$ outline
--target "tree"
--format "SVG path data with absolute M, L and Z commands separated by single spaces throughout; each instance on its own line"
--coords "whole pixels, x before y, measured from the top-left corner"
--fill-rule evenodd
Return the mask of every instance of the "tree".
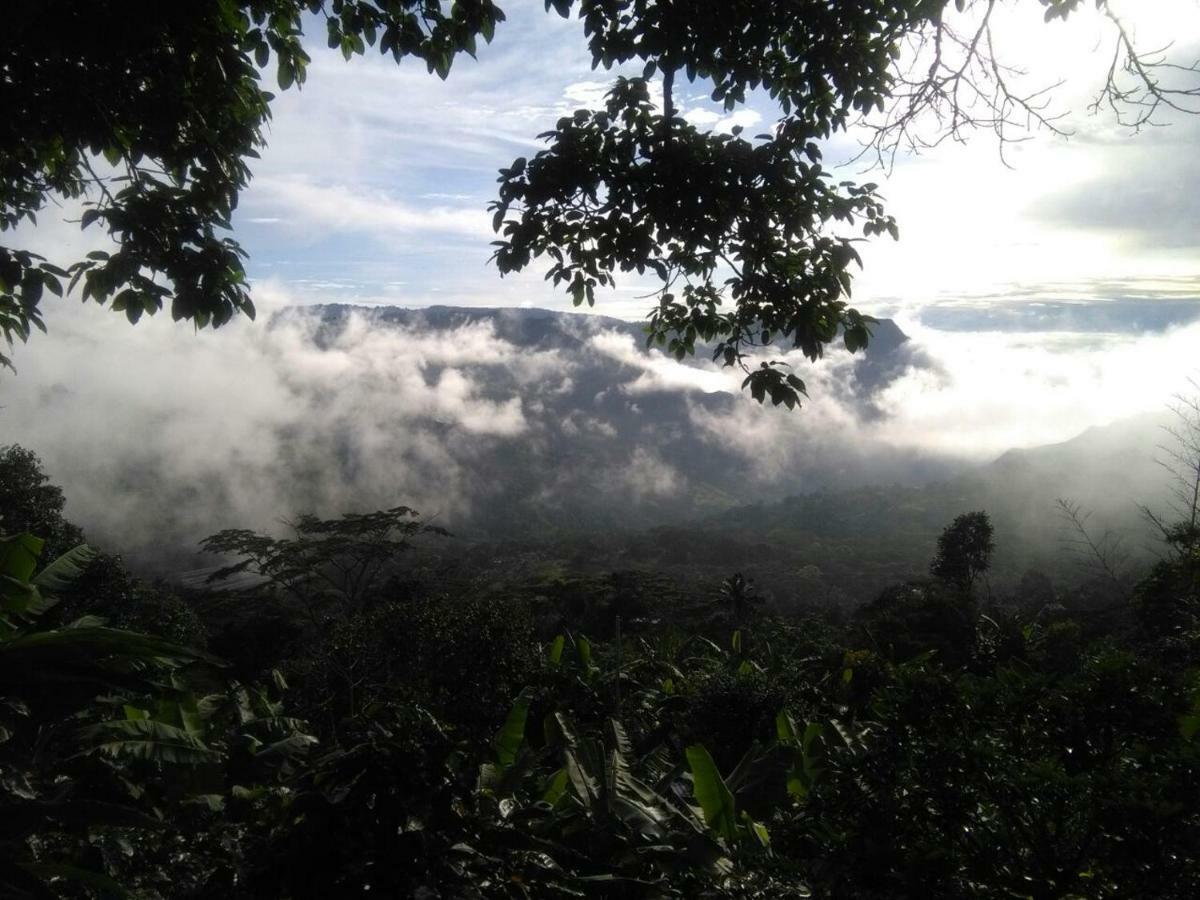
M 61 488 L 50 483 L 37 454 L 18 445 L 0 447 L 0 535 L 28 532 L 41 536 L 48 544 L 47 556 L 55 557 L 81 543 L 83 539 L 82 531 L 62 516 L 65 500 Z
M 1143 624 L 1153 632 L 1182 636 L 1194 633 L 1200 621 L 1200 383 L 1189 379 L 1190 395 L 1176 395 L 1171 408 L 1175 421 L 1164 428 L 1168 439 L 1160 448 L 1159 462 L 1169 476 L 1168 514 L 1157 514 L 1145 505 L 1142 512 L 1161 534 L 1167 556 L 1158 562 L 1136 590 L 1137 611 Z
M 718 591 L 718 599 L 721 605 L 731 616 L 736 621 L 741 621 L 746 617 L 752 606 L 762 603 L 762 599 L 759 595 L 752 581 L 746 579 L 741 573 L 737 572 L 722 581 Z
M 91 615 L 54 628 L 46 614 L 87 573 L 97 554 L 82 544 L 36 571 L 45 542 L 31 534 L 0 536 L 0 810 L 0 897 L 13 898 L 164 896 L 233 896 L 232 849 L 246 837 L 246 828 L 233 817 L 206 823 L 202 810 L 224 809 L 248 796 L 273 799 L 275 783 L 316 742 L 264 687 L 234 683 L 220 675 L 225 663 L 200 650 L 154 636 L 110 627 Z M 276 677 L 276 691 L 287 687 Z
M 314 624 L 318 621 L 316 613 L 331 601 L 344 617 L 365 605 L 384 570 L 411 546 L 411 539 L 422 534 L 449 535 L 445 529 L 419 521 L 416 511 L 403 506 L 369 513 L 347 513 L 335 519 L 322 520 L 311 514 L 302 515 L 293 523 L 287 523 L 295 535 L 291 538 L 277 538 L 243 529 L 226 529 L 201 541 L 205 552 L 241 557 L 240 561 L 211 573 L 207 581 L 220 583 L 243 573 L 258 577 L 253 589 L 264 588 L 299 602 Z
M 1056 127 L 1039 91 L 1017 91 L 992 42 L 992 0 L 876 0 L 838 4 L 822 0 L 742 0 L 716 5 L 659 0 L 546 0 L 546 9 L 581 18 L 594 66 L 641 65 L 641 75 L 617 78 L 603 109 L 577 111 L 543 135 L 550 147 L 501 170 L 493 223 L 500 236 L 493 259 L 503 275 L 545 258 L 549 277 L 582 304 L 624 271 L 659 277 L 658 306 L 649 318 L 648 337 L 682 359 L 704 343 L 725 366 L 742 366 L 752 397 L 794 407 L 806 392 L 803 381 L 779 362 L 758 360 L 764 346 L 787 343 L 814 360 L 839 336 L 851 352 L 867 345 L 872 321 L 847 305 L 860 235 L 899 234 L 873 183 L 838 182 L 823 166 L 819 142 L 864 120 L 879 158 L 990 126 L 1004 141 L 1007 129 L 1029 121 Z M 42 325 L 39 304 L 44 291 L 61 294 L 66 273 L 83 295 L 137 319 L 170 303 L 172 317 L 214 327 L 254 310 L 230 219 L 260 146 L 273 97 L 258 81 L 272 60 L 282 90 L 305 82 L 305 12 L 323 19 L 329 42 L 348 58 L 374 45 L 397 60 L 414 55 L 444 79 L 459 52 L 473 53 L 479 38 L 490 41 L 503 13 L 488 0 L 224 0 L 208 4 L 157 4 L 126 16 L 120 3 L 24 0 L 5 12 L 8 40 L 0 50 L 0 101 L 9 113 L 0 127 L 0 229 L 30 220 L 55 196 L 83 202 L 80 225 L 104 227 L 119 249 L 60 266 L 22 250 L 0 249 L 0 327 L 10 343 Z M 1113 26 L 1113 52 L 1106 85 L 1097 100 L 1138 128 L 1164 107 L 1185 110 L 1200 90 L 1178 76 L 1198 73 L 1160 54 L 1141 54 L 1106 0 L 1096 1 Z M 781 117 L 771 131 L 753 138 L 702 132 L 679 117 L 673 95 L 677 77 L 700 82 L 731 110 L 760 88 L 778 103 Z M 1065 19 L 1082 5 L 1081 0 L 1037 0 L 1047 19 Z M 661 75 L 662 111 L 651 102 L 651 79 Z
M 174 320 L 189 319 L 198 327 L 220 326 L 239 313 L 254 316 L 239 245 L 228 234 L 239 193 L 250 180 L 249 161 L 258 157 L 273 95 L 260 85 L 260 71 L 273 59 L 280 89 L 303 85 L 309 57 L 303 47 L 305 11 L 324 16 L 329 43 L 348 57 L 374 44 L 397 60 L 414 55 L 444 78 L 457 52 L 474 52 L 477 36 L 489 39 L 503 15 L 490 0 L 459 0 L 451 5 L 425 0 L 219 0 L 209 3 L 126 4 L 118 0 L 81 4 L 66 0 L 21 0 L 6 10 L 6 40 L 0 51 L 0 105 L 7 111 L 0 125 L 0 232 L 30 221 L 52 200 L 82 201 L 81 228 L 100 225 L 118 245 L 115 254 L 99 250 L 64 268 L 26 251 L 0 247 L 0 328 L 8 342 L 27 339 L 33 326 L 44 330 L 39 304 L 45 290 L 61 296 L 68 271 L 72 288 L 81 283 L 81 296 L 123 311 L 132 323 L 169 305 Z
M 984 574 L 990 566 L 990 558 L 994 549 L 992 525 L 986 512 L 978 511 L 957 516 L 938 538 L 936 555 L 930 566 L 931 574 L 966 593 L 970 592 L 977 578 Z
M 1143 513 L 1161 534 L 1166 544 L 1180 557 L 1194 556 L 1200 548 L 1200 383 L 1193 379 L 1188 381 L 1192 393 L 1177 395 L 1170 407 L 1175 421 L 1164 429 L 1168 439 L 1160 448 L 1159 463 L 1169 476 L 1169 514 L 1173 521 L 1143 506 Z

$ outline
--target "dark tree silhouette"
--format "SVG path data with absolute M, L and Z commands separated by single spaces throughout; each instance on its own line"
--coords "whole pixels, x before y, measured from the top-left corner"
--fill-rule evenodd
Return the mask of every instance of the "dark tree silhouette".
M 34 453 L 18 445 L 0 447 L 0 535 L 12 535 L 24 532 L 34 533 L 46 541 L 45 555 L 52 559 L 83 542 L 83 532 L 63 517 L 65 501 L 62 489 L 51 483 L 43 470 L 40 458 Z
M 938 538 L 936 554 L 929 568 L 932 575 L 966 592 L 970 592 L 976 580 L 988 570 L 993 549 L 993 528 L 986 512 L 977 511 L 960 515 L 943 532 Z
M 738 572 L 723 580 L 718 593 L 721 604 L 732 616 L 736 620 L 741 620 L 746 617 L 752 606 L 761 604 L 762 600 L 753 583 Z

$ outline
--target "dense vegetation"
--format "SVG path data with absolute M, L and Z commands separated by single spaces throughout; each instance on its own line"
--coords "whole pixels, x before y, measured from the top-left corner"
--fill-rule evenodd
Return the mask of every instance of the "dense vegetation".
M 1194 520 L 1166 528 L 1163 557 L 1123 602 L 1087 602 L 1085 585 L 1066 596 L 1034 578 L 1005 594 L 981 592 L 993 551 L 987 513 L 967 512 L 946 528 L 927 577 L 896 584 L 848 616 L 769 605 L 740 573 L 707 585 L 644 569 L 499 580 L 429 567 L 425 544 L 453 547 L 455 540 L 403 508 L 326 520 L 302 517 L 285 539 L 232 529 L 206 542 L 228 562 L 202 591 L 143 584 L 116 558 L 64 545 L 79 539 L 32 453 L 11 447 L 0 456 L 2 608 L 0 623 L 0 895 L 19 897 L 952 897 L 1194 897 L 1200 889 L 1200 560 Z
M 1200 894 L 1200 565 L 1196 491 L 1178 520 L 1162 519 L 1163 557 L 1136 585 L 1083 585 L 1064 597 L 1047 578 L 1024 578 L 1013 591 L 985 590 L 995 535 L 987 512 L 955 510 L 925 577 L 890 585 L 864 606 L 770 605 L 741 572 L 684 581 L 652 568 L 493 575 L 493 567 L 428 568 L 415 548 L 452 539 L 405 508 L 296 520 L 288 538 L 230 529 L 205 541 L 224 560 L 205 589 L 143 583 L 118 558 L 88 548 L 31 453 L 8 447 L 0 466 L 0 896 L 17 898 L 644 897 L 1194 897 Z M 1032 120 L 1053 128 L 1035 93 L 1014 94 L 991 48 L 992 0 L 803 0 L 714 4 L 546 0 L 562 16 L 578 13 L 596 67 L 628 66 L 599 109 L 579 110 L 542 135 L 548 147 L 499 171 L 494 262 L 502 275 L 541 262 L 578 305 L 632 271 L 659 279 L 646 335 L 680 359 L 707 345 L 724 366 L 741 366 L 752 398 L 795 407 L 806 384 L 759 352 L 782 343 L 814 359 L 839 338 L 851 352 L 867 345 L 872 321 L 847 305 L 860 235 L 898 234 L 873 183 L 834 182 L 817 143 L 863 122 L 881 159 L 904 147 Z M 0 61 L 0 232 L 29 226 L 50 203 L 69 202 L 107 248 L 56 263 L 16 246 L 0 246 L 0 331 L 7 347 L 43 327 L 41 299 L 74 290 L 137 321 L 163 309 L 202 328 L 255 312 L 231 219 L 271 114 L 260 72 L 272 65 L 281 91 L 306 80 L 305 28 L 322 19 L 328 44 L 349 58 L 374 45 L 397 61 L 414 56 L 442 77 L 505 19 L 490 0 L 228 0 L 138 5 L 40 0 L 10 5 Z M 1097 0 L 1114 25 L 1115 50 L 1100 99 L 1139 127 L 1195 93 L 1196 67 L 1137 52 L 1121 21 Z M 677 113 L 675 79 L 699 80 L 731 111 L 761 88 L 780 106 L 774 129 L 757 137 L 701 131 Z M 1073 15 L 1081 0 L 1037 0 L 1047 21 Z M 650 81 L 661 75 L 662 110 L 651 102 Z M 923 138 L 916 124 L 932 117 L 938 133 Z

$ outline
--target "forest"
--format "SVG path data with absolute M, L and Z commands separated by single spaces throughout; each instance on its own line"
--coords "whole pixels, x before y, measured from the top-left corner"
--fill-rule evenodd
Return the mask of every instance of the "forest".
M 1070 382 L 1065 357 L 1103 370 L 1123 330 L 1149 340 L 1155 380 L 1127 386 L 1108 375 L 1087 423 L 1122 423 L 1101 404 L 1148 412 L 1140 388 L 1177 376 L 1197 285 L 1151 251 L 1191 247 L 1140 206 L 1129 214 L 1144 230 L 1076 255 L 1098 269 L 1105 245 L 1143 254 L 1130 269 L 1168 286 L 1153 296 L 1094 297 L 1103 327 L 1072 333 L 1079 298 L 941 311 L 973 338 L 967 364 L 952 371 L 889 319 L 850 305 L 867 239 L 900 240 L 885 188 L 864 174 L 991 131 L 1003 164 L 1030 132 L 1067 137 L 1057 85 L 1006 61 L 1027 37 L 1092 19 L 1103 45 L 1090 105 L 1133 133 L 1198 114 L 1200 62 L 1143 44 L 1117 0 L 728 0 L 513 0 L 514 17 L 555 19 L 543 36 L 516 32 L 513 56 L 534 69 L 438 113 L 460 129 L 412 128 L 424 146 L 420 210 L 306 177 L 270 181 L 270 123 L 335 56 L 379 80 L 403 63 L 444 81 L 484 54 L 508 17 L 492 0 L 220 0 L 150 4 L 20 0 L 6 7 L 0 63 L 0 376 L 30 365 L 35 379 L 0 403 L 5 429 L 62 416 L 43 446 L 0 434 L 0 900 L 711 898 L 1186 900 L 1200 896 L 1200 399 L 1181 393 L 1158 457 L 1169 492 L 1134 499 L 1147 544 L 1132 553 L 1064 487 L 1083 483 L 1101 497 L 1142 486 L 1124 457 L 1070 471 L 1078 446 L 1106 445 L 1112 433 L 1040 447 L 1031 426 L 984 466 L 996 412 Z M 568 323 L 560 310 L 510 312 L 432 302 L 468 265 L 446 233 L 484 243 L 492 273 L 516 280 L 538 265 L 557 301 L 590 308 L 627 290 L 651 307 L 642 322 Z M 361 222 L 390 229 L 388 287 L 425 279 L 420 310 L 347 304 L 329 273 L 367 253 Z M 292 265 L 330 297 L 284 309 L 246 331 L 281 277 L 255 269 L 242 240 L 278 225 Z M 413 81 L 397 81 L 385 109 L 304 135 L 292 158 L 360 160 L 360 131 L 427 105 Z M 1089 227 L 1114 210 L 1093 208 L 1099 182 L 1042 172 L 1042 224 L 1081 205 Z M 134 354 L 91 315 L 103 306 L 144 334 L 159 311 L 197 339 Z M 1003 407 L 978 376 L 956 395 L 937 391 L 1007 355 L 1042 379 Z M 521 90 L 557 78 L 567 26 L 601 85 L 576 80 L 548 107 L 528 107 Z M 398 488 L 451 497 L 428 473 L 470 489 L 488 533 L 468 533 Z M 434 205 L 454 198 L 474 143 L 506 152 L 479 209 Z M 975 178 L 938 234 L 996 235 L 984 178 Z M 1012 340 L 988 356 L 988 319 L 1054 320 L 1052 353 Z M 927 434 L 960 416 L 976 446 L 971 464 Z M 914 416 L 893 433 L 870 429 L 945 395 L 961 401 L 939 419 Z M 314 216 L 242 215 L 271 191 Z M 406 185 L 408 162 L 370 148 L 370 168 Z M 959 262 L 939 246 L 935 264 L 909 263 L 930 285 Z M 179 537 L 218 511 L 229 515 L 196 546 Z M 493 110 L 546 130 L 498 134 Z M 1083 148 L 1116 145 L 1115 131 L 1082 130 Z M 1034 16 L 1021 32 L 1002 24 L 1003 6 Z M 250 524 L 234 516 L 268 499 L 280 504 Z M 336 505 L 347 485 L 381 503 Z
M 479 548 L 451 567 L 436 549 L 457 539 L 405 507 L 333 518 L 298 517 L 285 538 L 231 528 L 208 537 L 204 547 L 227 562 L 198 587 L 141 580 L 117 556 L 88 548 L 34 454 L 13 445 L 0 454 L 0 506 L 4 511 L 0 750 L 4 808 L 0 886 L 11 897 L 1030 897 L 1193 897 L 1200 888 L 1200 653 L 1200 540 L 1195 472 L 1181 469 L 1179 520 L 1162 520 L 1161 557 L 1130 584 L 1109 581 L 1100 556 L 1092 578 L 1055 582 L 1034 572 L 1005 593 L 985 586 L 995 542 L 986 511 L 964 512 L 945 525 L 925 576 L 893 585 L 859 607 L 770 603 L 744 574 L 683 580 L 651 565 L 612 571 L 538 571 L 539 548 L 497 570 Z

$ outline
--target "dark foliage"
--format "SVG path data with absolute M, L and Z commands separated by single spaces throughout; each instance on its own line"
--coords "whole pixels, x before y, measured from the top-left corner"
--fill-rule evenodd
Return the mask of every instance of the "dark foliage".
M 489 39 L 503 15 L 489 0 L 461 0 L 452 6 L 421 0 L 376 3 L 358 0 L 224 0 L 212 3 L 125 4 L 118 2 L 76 3 L 69 0 L 22 0 L 6 9 L 6 40 L 0 50 L 0 106 L 7 112 L 0 124 L 0 231 L 30 221 L 55 198 L 84 199 L 81 228 L 100 226 L 119 245 L 116 253 L 95 250 L 82 260 L 53 263 L 29 252 L 0 247 L 0 330 L 8 341 L 27 339 L 33 326 L 44 329 L 39 304 L 45 291 L 62 296 L 67 278 L 84 299 L 108 304 L 134 322 L 169 305 L 172 318 L 217 328 L 239 313 L 255 315 L 242 263 L 245 253 L 229 233 L 239 194 L 250 180 L 249 162 L 258 157 L 273 95 L 261 86 L 259 70 L 274 61 L 277 85 L 284 90 L 304 82 L 309 58 L 303 47 L 304 13 L 325 13 L 329 43 L 348 57 L 373 45 L 396 60 L 415 55 L 444 78 L 458 52 L 473 52 L 477 36 Z
M 82 548 L 37 571 L 41 541 L 23 534 L 0 543 L 0 807 L 0 890 L 14 897 L 371 897 L 679 897 L 1188 898 L 1200 891 L 1200 689 L 1194 553 L 1173 552 L 1141 581 L 1132 601 L 1116 609 L 1080 598 L 1065 606 L 1043 576 L 1023 579 L 1028 592 L 992 605 L 950 580 L 911 581 L 885 591 L 847 624 L 819 615 L 777 617 L 740 574 L 697 590 L 643 571 L 579 577 L 565 571 L 486 584 L 457 572 L 447 580 L 414 558 L 424 526 L 409 510 L 310 522 L 291 539 L 225 531 L 254 560 L 291 559 L 303 565 L 269 566 L 236 593 L 190 599 L 185 608 L 238 666 L 170 641 L 71 617 L 68 605 L 89 597 L 119 624 L 178 630 L 178 598 L 134 580 L 116 561 Z M 356 592 L 332 587 L 328 574 L 357 570 L 364 558 L 373 572 Z M 597 627 L 594 641 L 569 625 L 575 615 Z
M 992 524 L 986 512 L 973 512 L 958 516 L 938 538 L 937 553 L 930 567 L 931 574 L 963 592 L 970 593 L 977 579 L 988 570 L 994 549 Z
M 60 488 L 50 483 L 48 476 L 43 472 L 40 459 L 35 453 L 16 445 L 0 448 L 0 534 L 33 533 L 46 540 L 46 555 L 52 559 L 83 542 L 83 532 L 63 517 L 65 499 Z

